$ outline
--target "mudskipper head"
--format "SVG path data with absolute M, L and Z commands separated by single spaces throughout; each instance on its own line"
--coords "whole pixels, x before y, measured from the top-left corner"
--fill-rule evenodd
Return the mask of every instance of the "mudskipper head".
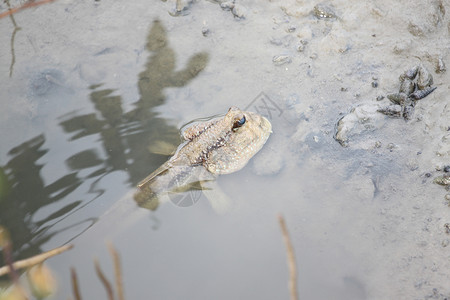
M 206 164 L 207 169 L 212 173 L 217 174 L 228 174 L 239 170 L 245 166 L 248 162 L 263 146 L 266 142 L 271 132 L 272 127 L 270 122 L 265 118 L 257 113 L 242 111 L 236 107 L 231 107 L 221 121 L 223 126 L 229 130 L 225 144 L 212 151 L 208 157 Z

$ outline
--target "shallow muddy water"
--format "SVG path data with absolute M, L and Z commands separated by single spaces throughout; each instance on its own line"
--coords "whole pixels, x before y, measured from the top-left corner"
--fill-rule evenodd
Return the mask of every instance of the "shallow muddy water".
M 446 223 L 450 223 L 449 190 L 433 182 L 450 164 L 450 127 L 449 76 L 445 66 L 449 64 L 449 1 L 275 1 L 238 1 L 233 5 L 211 1 L 178 2 L 170 1 L 58 1 L 26 10 L 0 20 L 0 102 L 0 223 L 10 231 L 18 260 L 70 242 L 76 247 L 46 262 L 58 278 L 57 300 L 71 296 L 70 267 L 77 269 L 83 299 L 106 299 L 106 294 L 94 270 L 93 259 L 98 257 L 105 273 L 112 279 L 113 266 L 104 241 L 111 241 L 121 255 L 126 299 L 289 299 L 288 274 L 285 249 L 277 219 L 279 212 L 285 217 L 296 253 L 299 299 L 445 299 L 450 297 L 450 237 Z M 183 208 L 168 200 L 152 211 L 137 207 L 132 198 L 136 184 L 165 161 L 180 142 L 179 128 L 194 119 L 225 113 L 231 105 L 265 115 L 272 122 L 273 132 L 263 149 L 239 172 L 218 177 L 217 183 L 228 202 L 217 204 L 198 193 L 188 195 L 195 201 Z M 390 104 L 385 95 L 399 91 L 399 75 L 419 64 L 432 74 L 435 91 L 416 103 L 411 120 L 383 115 L 376 110 Z M 0 10 L 7 11 L 7 3 L 1 3 Z

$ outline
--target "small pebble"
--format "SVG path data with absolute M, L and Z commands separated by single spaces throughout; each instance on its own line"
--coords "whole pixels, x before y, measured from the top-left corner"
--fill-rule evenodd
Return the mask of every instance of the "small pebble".
M 228 1 L 226 2 L 222 2 L 220 5 L 220 7 L 224 10 L 232 10 L 234 7 L 235 6 L 233 2 L 232 1 Z
M 445 223 L 444 226 L 445 232 L 446 234 L 450 234 L 450 223 Z
M 205 38 L 206 37 L 210 34 L 210 30 L 207 28 L 203 28 L 202 30 L 202 34 Z
M 377 101 L 380 101 L 384 99 L 385 97 L 382 95 L 378 95 L 376 98 Z
M 372 81 L 371 85 L 372 85 L 373 88 L 377 88 L 378 86 L 378 82 L 376 81 Z
M 286 32 L 291 33 L 296 31 L 296 27 L 294 25 L 290 25 L 286 30 Z
M 296 46 L 296 50 L 299 52 L 303 52 L 305 48 L 305 45 L 301 43 L 300 43 Z
M 332 7 L 322 4 L 318 4 L 314 7 L 313 12 L 313 14 L 316 18 L 321 19 L 332 19 L 336 18 L 336 14 L 334 12 Z
M 236 4 L 232 9 L 232 12 L 235 17 L 236 18 L 241 19 L 245 19 L 247 13 L 247 9 L 244 6 Z
M 444 61 L 439 56 L 436 66 L 436 70 L 435 68 L 436 73 L 444 73 L 446 71 L 446 67 Z
M 274 64 L 278 66 L 281 65 L 291 63 L 292 61 L 291 57 L 286 55 L 276 55 L 278 56 L 274 56 L 272 60 Z
M 443 171 L 447 173 L 448 172 L 450 172 L 450 165 L 446 165 L 445 167 L 444 165 Z
M 391 143 L 390 142 L 387 146 L 387 150 L 388 149 L 392 152 L 395 147 L 396 147 L 395 144 Z

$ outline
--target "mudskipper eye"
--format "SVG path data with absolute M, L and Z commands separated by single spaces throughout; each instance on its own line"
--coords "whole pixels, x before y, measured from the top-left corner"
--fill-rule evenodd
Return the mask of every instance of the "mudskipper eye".
M 235 131 L 239 128 L 245 124 L 246 120 L 245 116 L 244 116 L 239 120 L 235 121 L 233 124 L 232 130 Z

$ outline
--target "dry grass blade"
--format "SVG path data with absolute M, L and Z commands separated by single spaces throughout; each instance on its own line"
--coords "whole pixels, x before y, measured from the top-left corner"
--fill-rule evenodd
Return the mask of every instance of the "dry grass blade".
M 71 280 L 73 293 L 75 300 L 81 300 L 81 296 L 80 295 L 78 281 L 75 269 L 73 268 L 71 268 Z
M 284 242 L 286 247 L 290 277 L 289 285 L 290 291 L 290 300 L 298 300 L 297 281 L 297 273 L 295 259 L 294 251 L 291 240 L 289 236 L 286 224 L 284 219 L 282 215 L 278 215 L 278 218 L 282 233 Z
M 0 19 L 7 16 L 12 15 L 24 9 L 32 7 L 37 6 L 55 1 L 56 0 L 44 0 L 40 1 L 30 1 L 26 3 L 21 6 L 14 8 L 10 9 L 7 11 L 0 14 Z
M 17 270 L 18 269 L 30 267 L 34 265 L 38 264 L 53 256 L 57 255 L 72 248 L 74 246 L 72 245 L 65 245 L 51 250 L 23 260 L 17 261 L 13 263 L 13 268 Z M 10 269 L 8 266 L 5 266 L 0 268 L 0 276 L 4 275 L 8 273 L 9 273 Z
M 115 280 L 118 297 L 119 300 L 124 300 L 123 284 L 122 279 L 122 274 L 119 255 L 112 244 L 108 242 L 108 249 L 113 259 L 114 264 L 115 276 Z
M 104 286 L 107 293 L 108 297 L 109 300 L 114 300 L 114 295 L 112 287 L 110 283 L 103 273 L 100 267 L 98 260 L 95 260 L 94 262 L 97 275 L 101 281 Z

